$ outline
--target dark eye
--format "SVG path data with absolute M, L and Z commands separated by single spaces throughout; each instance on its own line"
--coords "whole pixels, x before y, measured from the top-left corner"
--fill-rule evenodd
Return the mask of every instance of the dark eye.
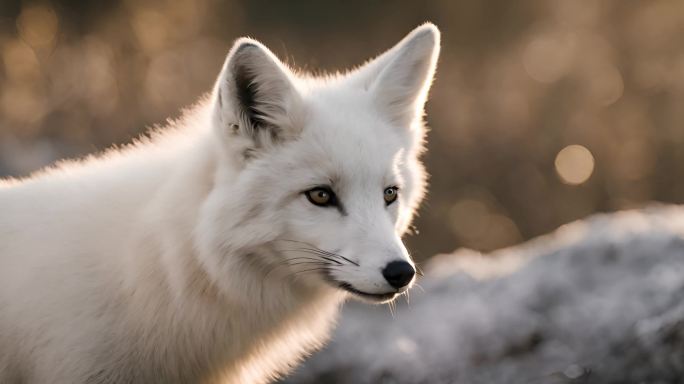
M 384 190 L 384 199 L 386 203 L 386 205 L 390 205 L 395 202 L 398 196 L 398 187 L 394 186 L 393 187 L 389 187 Z
M 332 206 L 337 206 L 337 201 L 336 196 L 333 191 L 328 188 L 324 187 L 317 187 L 304 192 L 307 198 L 312 204 L 323 207 Z

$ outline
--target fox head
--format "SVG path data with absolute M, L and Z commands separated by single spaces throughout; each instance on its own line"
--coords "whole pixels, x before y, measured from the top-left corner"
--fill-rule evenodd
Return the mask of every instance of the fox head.
M 277 276 L 309 286 L 333 287 L 373 302 L 386 302 L 408 289 L 414 280 L 415 266 L 401 240 L 424 194 L 426 177 L 419 159 L 425 134 L 423 111 L 438 59 L 440 32 L 433 24 L 425 24 L 415 29 L 391 49 L 357 69 L 345 74 L 322 77 L 314 77 L 294 72 L 258 41 L 246 38 L 237 40 L 227 58 L 211 97 L 211 118 L 219 155 L 214 185 L 201 213 L 200 236 L 209 249 L 203 252 L 202 261 L 217 282 L 235 274 L 227 271 L 242 267 L 261 268 L 273 279 Z

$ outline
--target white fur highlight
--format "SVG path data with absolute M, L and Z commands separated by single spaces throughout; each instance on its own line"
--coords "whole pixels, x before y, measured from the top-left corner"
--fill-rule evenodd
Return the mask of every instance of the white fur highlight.
M 423 141 L 422 108 L 434 73 L 439 46 L 439 31 L 430 24 L 418 28 L 385 54 L 349 75 L 318 79 L 295 74 L 259 43 L 245 38 L 237 41 L 210 97 L 188 111 L 182 119 L 139 143 L 79 161 L 65 162 L 24 180 L 0 181 L 0 383 L 259 383 L 284 373 L 327 339 L 340 305 L 349 294 L 330 283 L 331 279 L 372 295 L 395 292 L 382 277 L 381 268 L 393 259 L 411 261 L 401 240 L 424 193 L 425 177 L 419 158 Z M 314 206 L 301 192 L 319 185 L 331 185 L 342 204 L 340 208 Z M 313 269 L 325 262 L 324 254 L 310 252 L 312 247 L 335 253 L 336 263 L 327 262 L 329 275 Z M 385 207 L 383 189 L 393 185 L 400 186 L 399 201 Z

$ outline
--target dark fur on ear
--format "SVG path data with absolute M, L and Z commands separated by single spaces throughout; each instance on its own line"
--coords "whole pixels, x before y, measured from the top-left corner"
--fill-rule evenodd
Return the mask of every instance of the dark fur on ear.
M 240 39 L 235 44 L 228 58 L 220 81 L 217 102 L 222 123 L 236 134 L 242 135 L 254 141 L 254 147 L 258 148 L 283 141 L 296 134 L 295 111 L 299 98 L 293 82 L 294 78 L 289 69 L 282 64 L 267 48 L 255 41 L 248 39 Z
M 257 95 L 256 76 L 252 73 L 250 71 L 248 67 L 244 65 L 235 65 L 233 68 L 233 78 L 235 83 L 236 95 L 237 101 L 241 112 L 245 115 L 244 117 L 255 129 L 264 124 L 264 120 L 260 118 L 257 106 Z M 248 43 L 240 47 L 241 51 L 251 46 Z M 239 50 L 236 54 L 240 54 Z

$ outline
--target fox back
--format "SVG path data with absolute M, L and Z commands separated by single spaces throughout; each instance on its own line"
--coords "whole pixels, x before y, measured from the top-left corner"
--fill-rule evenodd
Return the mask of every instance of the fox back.
M 326 341 L 340 306 L 349 297 L 377 303 L 389 302 L 408 290 L 414 281 L 415 267 L 401 240 L 424 194 L 426 178 L 420 159 L 425 135 L 423 111 L 439 53 L 439 31 L 432 24 L 421 25 L 388 51 L 349 73 L 315 77 L 289 69 L 259 42 L 244 37 L 235 42 L 212 91 L 178 120 L 125 147 L 80 160 L 62 162 L 25 179 L 0 181 L 0 383 L 226 383 L 263 382 L 281 375 Z

